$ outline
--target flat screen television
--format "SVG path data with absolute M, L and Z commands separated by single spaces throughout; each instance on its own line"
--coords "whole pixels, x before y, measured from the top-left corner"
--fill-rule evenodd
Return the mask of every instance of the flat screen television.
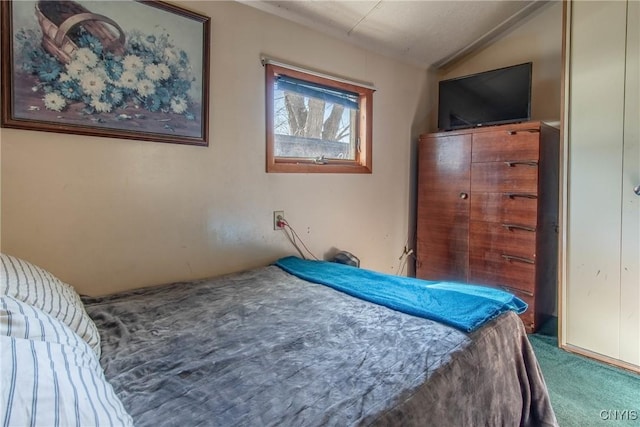
M 438 126 L 439 130 L 450 130 L 500 124 L 528 121 L 531 117 L 531 88 L 532 62 L 512 66 L 447 80 L 439 81 Z

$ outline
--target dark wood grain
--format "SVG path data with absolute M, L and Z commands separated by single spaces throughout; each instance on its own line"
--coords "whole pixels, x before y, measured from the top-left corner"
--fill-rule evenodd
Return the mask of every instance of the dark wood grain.
M 471 189 L 474 192 L 520 192 L 533 194 L 537 194 L 538 186 L 538 170 L 537 166 L 531 166 L 524 164 L 518 164 L 510 166 L 504 162 L 486 162 L 482 163 L 471 163 L 472 174 Z
M 536 233 L 517 229 L 511 231 L 497 223 L 471 221 L 470 225 L 469 264 L 469 281 L 474 283 L 498 285 L 527 291 L 533 294 L 535 289 L 536 255 Z M 515 260 L 510 260 L 505 257 L 516 257 L 533 261 L 533 264 Z
M 489 252 L 498 252 L 501 254 L 507 254 L 536 260 L 536 232 L 524 230 L 516 228 L 513 229 L 506 227 L 506 224 L 477 221 L 471 220 L 469 228 L 470 240 L 470 251 L 474 247 L 481 248 Z
M 468 268 L 468 237 L 469 215 L 469 199 L 461 199 L 455 191 L 428 191 L 421 189 L 419 193 L 418 204 L 417 237 L 417 277 L 432 280 L 466 281 Z
M 507 127 L 500 130 L 475 134 L 473 138 L 472 162 L 496 162 L 514 160 L 535 160 L 539 159 L 539 129 L 532 127 L 528 130 L 514 130 Z
M 458 135 L 433 138 L 429 137 L 421 138 L 418 149 L 419 181 L 421 187 L 427 190 L 462 192 L 469 192 L 470 178 L 471 146 L 471 135 Z
M 537 223 L 537 207 L 538 203 L 537 196 L 531 193 L 508 193 L 472 192 L 470 198 L 470 217 L 475 220 L 492 222 L 507 223 L 512 223 L 536 227 Z
M 421 138 L 419 145 L 419 185 L 417 205 L 417 232 L 416 273 L 418 277 L 430 280 L 447 280 L 466 281 L 468 266 L 468 239 L 471 139 L 470 135 L 436 138 Z

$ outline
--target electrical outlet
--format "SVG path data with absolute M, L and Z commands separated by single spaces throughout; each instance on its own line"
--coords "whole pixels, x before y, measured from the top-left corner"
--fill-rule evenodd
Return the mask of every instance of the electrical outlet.
M 284 228 L 284 225 L 280 224 L 280 220 L 284 220 L 284 211 L 274 211 L 273 214 L 273 224 L 274 230 L 280 230 Z

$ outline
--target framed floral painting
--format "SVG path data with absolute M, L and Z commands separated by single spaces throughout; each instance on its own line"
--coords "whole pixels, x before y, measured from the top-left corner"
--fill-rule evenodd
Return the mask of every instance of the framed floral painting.
M 162 1 L 54 1 L 50 0 L 30 1 L 1 1 L 2 23 L 1 35 L 2 57 L 2 106 L 1 123 L 2 127 L 196 145 L 208 145 L 209 63 L 210 18 Z

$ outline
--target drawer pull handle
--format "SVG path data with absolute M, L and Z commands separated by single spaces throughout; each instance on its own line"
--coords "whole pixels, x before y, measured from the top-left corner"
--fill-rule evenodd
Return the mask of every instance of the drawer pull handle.
M 535 261 L 531 259 L 523 257 L 516 256 L 504 254 L 500 255 L 506 260 L 509 261 L 513 261 L 525 263 L 530 264 L 535 264 Z
M 509 167 L 514 167 L 518 165 L 523 165 L 535 167 L 539 165 L 537 161 L 505 161 L 504 163 Z
M 459 198 L 462 199 L 466 199 L 468 198 L 468 194 L 464 192 L 462 192 L 459 194 Z
M 514 293 L 518 293 L 526 295 L 532 297 L 534 296 L 534 293 L 529 291 L 520 290 L 520 289 L 513 288 L 506 286 L 499 286 L 503 289 L 509 292 Z
M 502 228 L 503 227 L 510 231 L 515 230 L 521 230 L 526 231 L 533 232 L 537 231 L 535 227 L 531 227 L 515 224 L 502 224 Z
M 517 135 L 518 132 L 522 132 L 537 133 L 539 132 L 539 129 L 531 128 L 533 129 L 522 129 L 518 131 L 514 130 L 507 131 L 508 135 Z
M 533 199 L 537 199 L 537 195 L 533 194 L 525 193 L 508 193 L 507 195 L 510 199 L 521 198 Z

